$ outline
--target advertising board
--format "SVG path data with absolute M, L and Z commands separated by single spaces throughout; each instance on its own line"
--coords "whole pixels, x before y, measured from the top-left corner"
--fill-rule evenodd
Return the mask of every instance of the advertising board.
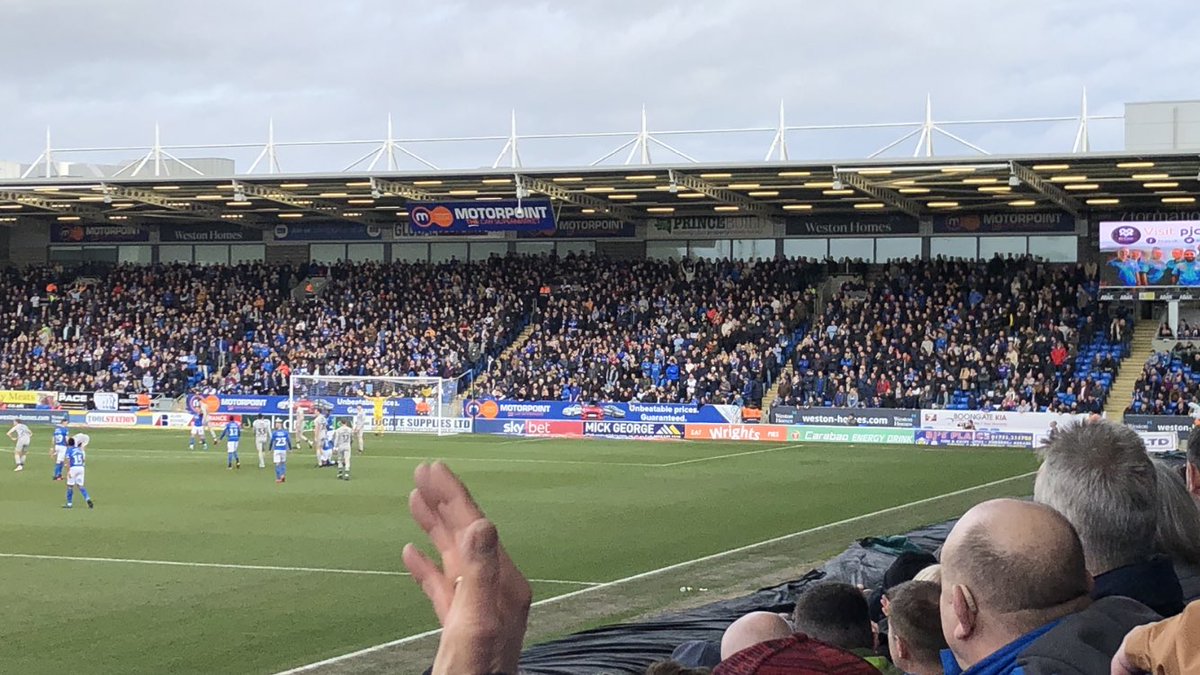
M 584 421 L 583 426 L 584 435 L 619 438 L 651 438 L 655 439 L 684 438 L 684 425 L 648 422 L 602 421 Z
M 863 444 L 914 444 L 914 431 L 910 429 L 840 427 L 830 426 L 803 426 L 788 426 L 787 441 L 792 442 L 813 442 Z
M 686 424 L 684 437 L 693 440 L 763 441 L 768 442 L 784 442 L 788 440 L 788 427 L 780 425 L 745 424 Z
M 794 424 L 835 426 L 913 428 L 918 426 L 919 412 L 915 410 L 862 408 L 803 408 L 788 406 L 775 406 L 770 412 L 772 423 L 790 425 Z

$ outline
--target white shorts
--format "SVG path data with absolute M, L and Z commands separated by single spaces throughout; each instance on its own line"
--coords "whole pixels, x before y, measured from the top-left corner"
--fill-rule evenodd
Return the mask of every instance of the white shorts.
M 231 454 L 238 452 L 238 447 L 239 441 L 228 441 L 227 446 L 227 452 Z
M 66 446 L 56 446 L 55 451 L 56 463 L 62 464 L 65 460 L 66 450 Z
M 273 463 L 277 464 L 281 464 L 286 462 L 287 452 L 281 451 L 273 451 Z
M 260 451 L 265 451 L 269 446 L 269 440 L 266 436 L 261 438 L 256 438 L 256 448 Z
M 204 436 L 204 427 L 200 427 L 193 426 L 191 429 L 191 436 L 202 437 Z
M 68 471 L 67 480 L 67 487 L 77 486 L 84 487 L 85 477 L 85 467 L 80 466 L 70 467 Z
M 29 441 L 22 441 L 18 440 L 15 446 L 15 452 L 23 452 L 27 451 L 29 445 Z

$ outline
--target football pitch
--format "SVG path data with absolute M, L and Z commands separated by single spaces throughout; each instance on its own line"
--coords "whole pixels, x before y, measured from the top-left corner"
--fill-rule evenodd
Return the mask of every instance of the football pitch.
M 427 601 L 403 571 L 399 549 L 410 540 L 429 550 L 406 511 L 413 467 L 425 459 L 443 458 L 466 481 L 535 590 L 534 621 L 542 610 L 606 594 L 606 605 L 573 612 L 541 637 L 630 617 L 678 601 L 689 560 L 704 568 L 725 555 L 765 558 L 768 548 L 797 567 L 779 571 L 799 575 L 804 564 L 843 547 L 856 537 L 892 533 L 959 514 L 971 503 L 999 494 L 1027 494 L 1036 460 L 1029 451 L 924 449 L 909 447 L 537 439 L 490 437 L 368 436 L 366 455 L 355 455 L 352 481 L 337 481 L 334 469 L 318 469 L 307 449 L 292 454 L 286 484 L 276 485 L 272 468 L 258 469 L 251 438 L 243 441 L 241 470 L 226 470 L 224 450 L 188 451 L 186 434 L 166 431 L 91 431 L 86 484 L 97 505 L 91 512 L 76 495 L 74 510 L 64 510 L 65 484 L 51 481 L 48 428 L 37 428 L 26 472 L 13 473 L 10 460 L 0 468 L 0 568 L 4 601 L 0 605 L 0 660 L 6 673 L 65 673 L 77 668 L 103 673 L 272 673 L 421 633 L 437 626 Z M 627 584 L 642 603 L 625 602 L 618 591 Z M 826 540 L 788 537 L 820 533 Z M 433 654 L 423 645 L 420 660 Z

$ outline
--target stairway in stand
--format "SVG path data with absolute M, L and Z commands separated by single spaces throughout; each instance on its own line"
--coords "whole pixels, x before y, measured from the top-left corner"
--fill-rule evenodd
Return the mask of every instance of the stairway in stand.
M 1141 321 L 1135 325 L 1129 357 L 1123 361 L 1119 374 L 1113 381 L 1105 407 L 1105 418 L 1119 423 L 1123 421 L 1124 411 L 1132 402 L 1134 388 L 1146 362 L 1153 353 L 1152 344 L 1158 328 L 1158 321 Z
M 789 358 L 780 373 L 771 386 L 765 393 L 762 400 L 762 409 L 764 412 L 764 421 L 767 421 L 766 413 L 771 410 L 775 400 L 778 396 L 778 392 L 780 383 L 785 377 L 790 377 L 794 369 L 792 360 Z
M 510 344 L 504 349 L 493 363 L 492 368 L 502 367 L 512 356 L 520 351 L 526 344 L 535 331 L 540 328 L 540 324 L 532 322 L 526 326 Z M 490 370 L 480 374 L 474 384 L 475 387 L 486 387 L 489 379 Z M 466 397 L 465 393 L 459 397 Z

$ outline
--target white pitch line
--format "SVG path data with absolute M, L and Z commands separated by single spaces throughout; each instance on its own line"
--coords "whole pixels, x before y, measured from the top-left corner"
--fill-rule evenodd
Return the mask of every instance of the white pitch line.
M 671 467 L 702 462 L 714 460 L 724 459 L 768 453 L 783 450 L 797 448 L 806 447 L 806 444 L 795 444 L 788 445 L 721 455 L 696 458 L 654 465 L 661 468 Z
M 398 571 L 284 566 L 159 560 L 36 554 L 14 553 L 0 553 L 0 558 L 30 559 L 41 560 L 113 563 L 188 567 L 267 571 L 346 574 L 351 575 L 390 576 L 409 577 L 411 573 Z M 585 582 L 551 579 L 529 579 L 534 583 L 538 583 L 583 586 L 600 586 L 599 582 Z
M 917 506 L 1022 479 L 1035 475 L 1036 471 L 1025 473 L 883 509 L 727 550 L 648 571 L 533 602 L 530 607 L 537 607 L 675 570 L 781 542 L 798 537 L 853 523 Z M 439 634 L 442 630 L 434 629 L 320 661 L 283 671 L 276 675 L 295 675 L 389 648 L 402 645 Z

